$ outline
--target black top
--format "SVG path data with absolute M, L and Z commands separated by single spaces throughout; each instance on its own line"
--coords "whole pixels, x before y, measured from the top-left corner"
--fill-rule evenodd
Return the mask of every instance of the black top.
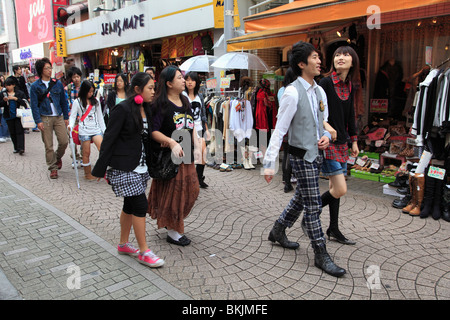
M 125 100 L 115 106 L 111 112 L 109 121 L 101 145 L 99 157 L 92 171 L 92 175 L 103 178 L 109 165 L 115 169 L 128 172 L 133 171 L 139 164 L 142 153 L 142 131 L 137 126 L 134 120 L 131 112 L 132 104 L 129 100 Z M 147 140 L 144 144 L 145 152 L 148 158 L 151 148 L 149 139 L 144 139 Z M 151 119 L 150 107 L 145 108 L 146 118 Z
M 191 161 L 193 161 L 193 146 L 192 133 L 194 129 L 194 116 L 191 106 L 187 111 L 185 116 L 184 107 L 180 107 L 169 101 L 168 109 L 163 112 L 155 112 L 155 113 L 152 119 L 152 131 L 158 131 L 162 133 L 167 137 L 171 137 L 180 144 L 183 150 L 191 149 Z M 188 141 L 179 138 L 183 138 L 181 130 L 187 130 L 189 137 Z M 152 149 L 160 149 L 160 144 L 153 140 Z M 186 141 L 191 144 L 188 146 L 186 145 Z M 186 118 L 186 124 L 184 123 Z
M 333 82 L 330 76 L 320 80 L 319 84 L 324 90 L 327 96 L 329 116 L 328 117 L 328 122 L 337 132 L 337 139 L 333 142 L 336 144 L 346 144 L 349 137 L 356 136 L 355 113 L 353 103 L 354 91 L 352 87 L 350 97 L 346 100 L 341 100 L 335 90 Z

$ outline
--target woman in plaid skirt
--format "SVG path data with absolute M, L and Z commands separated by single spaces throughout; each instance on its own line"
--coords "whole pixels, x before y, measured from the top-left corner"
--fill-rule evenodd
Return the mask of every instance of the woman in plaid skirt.
M 118 104 L 111 112 L 108 124 L 101 147 L 99 157 L 91 175 L 98 177 L 105 177 L 108 181 L 116 195 L 124 198 L 123 208 L 120 216 L 121 232 L 118 253 L 134 256 L 138 256 L 139 262 L 150 267 L 161 267 L 165 261 L 156 256 L 149 248 L 146 241 L 146 234 L 145 227 L 148 202 L 145 194 L 147 182 L 150 178 L 146 162 L 150 148 L 149 126 L 150 114 L 150 104 L 154 95 L 154 81 L 148 74 L 141 72 L 132 77 L 130 91 L 127 99 Z M 139 248 L 135 248 L 128 240 L 132 225 L 138 244 Z
M 187 97 L 182 94 L 185 89 L 185 80 L 179 68 L 175 66 L 168 66 L 160 74 L 155 98 L 152 105 L 153 116 L 152 121 L 152 130 L 153 148 L 158 149 L 162 145 L 168 145 L 175 158 L 182 158 L 177 175 L 169 180 L 153 180 L 148 199 L 149 205 L 148 209 L 151 217 L 157 220 L 158 228 L 168 228 L 167 242 L 182 246 L 190 244 L 190 240 L 184 234 L 184 220 L 190 212 L 199 194 L 199 185 L 194 160 L 194 150 L 196 160 L 201 160 L 201 142 L 194 130 L 194 117 L 192 109 Z
M 349 136 L 352 142 L 351 153 L 352 157 L 357 157 L 359 153 L 355 123 L 354 98 L 354 92 L 351 80 L 359 76 L 359 60 L 355 51 L 350 46 L 344 46 L 337 48 L 333 55 L 333 63 L 329 72 L 318 84 L 324 89 L 327 96 L 329 113 L 328 122 L 337 132 L 337 136 L 325 151 L 325 158 L 322 167 L 322 174 L 329 177 L 329 190 L 322 195 L 322 207 L 329 206 L 330 218 L 330 225 L 326 232 L 328 238 L 349 245 L 354 245 L 355 242 L 346 238 L 340 231 L 338 225 L 340 198 L 346 194 L 347 190 L 347 186 L 345 178 L 347 174 L 348 144 L 347 140 Z

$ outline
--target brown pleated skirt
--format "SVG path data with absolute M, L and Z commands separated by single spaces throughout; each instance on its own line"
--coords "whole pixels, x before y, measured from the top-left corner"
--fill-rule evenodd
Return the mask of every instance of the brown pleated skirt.
M 149 205 L 148 212 L 152 219 L 156 219 L 158 228 L 165 228 L 174 230 L 182 234 L 184 233 L 184 220 L 189 214 L 192 209 L 199 194 L 199 184 L 195 166 L 194 164 L 184 164 L 180 164 L 177 176 L 170 180 L 152 180 L 148 201 Z

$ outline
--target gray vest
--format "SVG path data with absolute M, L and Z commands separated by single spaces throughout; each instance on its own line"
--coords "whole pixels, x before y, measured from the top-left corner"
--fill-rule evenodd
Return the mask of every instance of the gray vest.
M 296 88 L 299 95 L 297 109 L 288 132 L 288 141 L 289 145 L 304 150 L 306 152 L 303 158 L 307 161 L 312 163 L 317 157 L 319 155 L 317 131 L 317 125 L 314 118 L 310 102 L 306 91 L 299 79 L 298 79 L 291 84 Z M 323 134 L 323 113 L 318 109 L 318 117 L 319 133 L 321 137 Z M 323 101 L 321 91 L 317 87 L 315 91 L 317 98 L 317 102 L 320 109 L 321 102 Z

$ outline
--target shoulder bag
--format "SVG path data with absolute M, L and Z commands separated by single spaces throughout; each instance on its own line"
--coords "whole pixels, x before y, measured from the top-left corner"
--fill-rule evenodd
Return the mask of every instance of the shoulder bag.
M 79 139 L 79 124 L 75 125 L 71 132 L 72 136 L 73 142 L 78 145 L 81 145 L 81 143 Z M 83 122 L 91 110 L 93 106 L 90 104 L 80 119 L 80 122 Z M 81 108 L 81 104 L 79 100 L 80 106 Z

